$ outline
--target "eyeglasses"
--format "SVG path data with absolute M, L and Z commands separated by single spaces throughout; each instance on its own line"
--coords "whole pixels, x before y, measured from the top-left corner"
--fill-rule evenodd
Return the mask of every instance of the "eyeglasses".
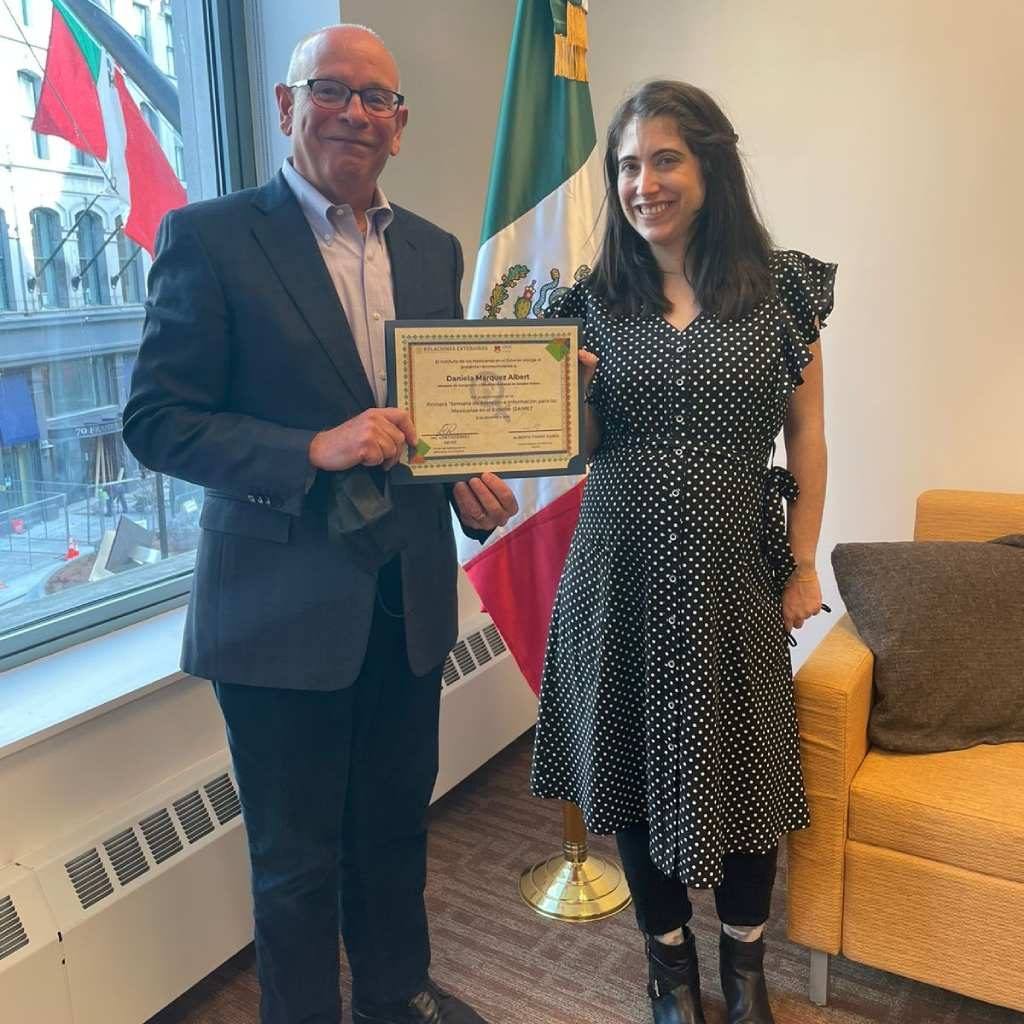
M 342 82 L 328 78 L 313 78 L 290 84 L 289 89 L 308 87 L 313 102 L 323 109 L 337 111 L 347 108 L 353 96 L 358 95 L 367 114 L 381 118 L 391 118 L 396 116 L 403 103 L 405 98 L 402 94 L 380 87 L 370 87 L 363 89 L 354 89 Z

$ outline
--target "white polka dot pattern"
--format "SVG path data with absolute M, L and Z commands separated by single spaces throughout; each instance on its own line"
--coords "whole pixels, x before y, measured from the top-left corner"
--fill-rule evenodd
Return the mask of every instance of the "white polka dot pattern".
M 742 318 L 725 322 L 703 313 L 681 332 L 659 316 L 612 317 L 583 281 L 572 288 L 550 313 L 585 319 L 584 342 L 600 359 L 591 395 L 605 431 L 587 479 L 580 516 L 555 601 L 545 665 L 531 787 L 535 795 L 575 801 L 593 833 L 612 833 L 640 820 L 650 823 L 652 861 L 693 888 L 718 885 L 726 852 L 766 853 L 784 832 L 805 827 L 809 820 L 801 773 L 790 658 L 781 615 L 781 585 L 794 562 L 785 539 L 782 499 L 797 494 L 791 474 L 768 465 L 792 391 L 812 357 L 809 347 L 831 310 L 835 267 L 790 250 L 771 255 L 778 293 Z

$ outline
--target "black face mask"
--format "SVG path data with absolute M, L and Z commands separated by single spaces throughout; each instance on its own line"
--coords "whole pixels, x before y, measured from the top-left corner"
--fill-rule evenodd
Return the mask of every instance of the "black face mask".
M 360 466 L 331 475 L 327 515 L 328 536 L 331 541 L 344 547 L 353 561 L 367 572 L 374 572 L 393 558 L 408 543 L 401 535 L 398 518 L 386 489 L 384 473 Z

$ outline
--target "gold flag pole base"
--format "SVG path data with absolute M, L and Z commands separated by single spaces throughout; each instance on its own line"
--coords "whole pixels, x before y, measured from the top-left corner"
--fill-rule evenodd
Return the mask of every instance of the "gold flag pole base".
M 621 868 L 612 861 L 589 854 L 586 831 L 579 808 L 570 802 L 563 805 L 564 838 L 562 855 L 553 857 L 526 869 L 520 877 L 519 891 L 524 901 L 538 913 L 551 918 L 572 922 L 595 921 L 617 914 L 631 904 L 631 896 Z

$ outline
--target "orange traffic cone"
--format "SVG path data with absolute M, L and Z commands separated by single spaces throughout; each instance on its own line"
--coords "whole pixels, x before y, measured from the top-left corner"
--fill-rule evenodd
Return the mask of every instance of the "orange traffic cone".
M 65 558 L 66 562 L 72 560 L 78 557 L 80 553 L 77 547 L 77 543 L 74 538 L 69 538 L 68 546 Z

